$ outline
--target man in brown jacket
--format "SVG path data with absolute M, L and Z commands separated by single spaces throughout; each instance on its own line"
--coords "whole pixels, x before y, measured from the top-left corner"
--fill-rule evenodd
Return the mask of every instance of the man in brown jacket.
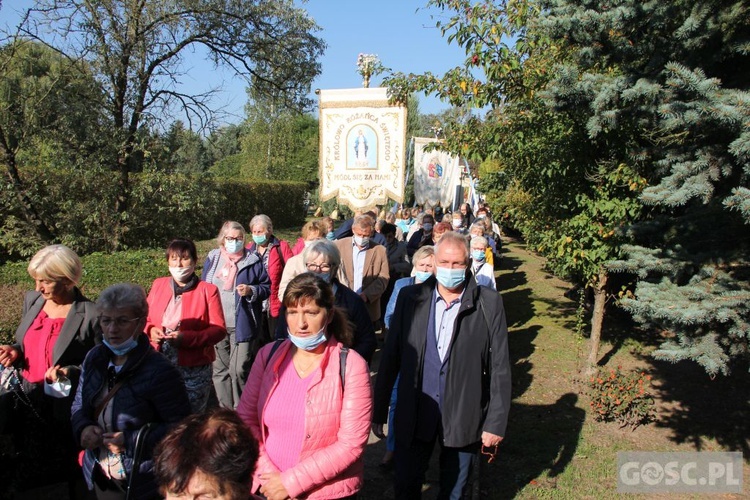
M 352 226 L 353 236 L 334 241 L 341 255 L 341 264 L 344 270 L 351 289 L 361 297 L 366 304 L 371 320 L 375 323 L 380 317 L 380 298 L 386 289 L 389 279 L 389 269 L 386 249 L 381 245 L 376 244 L 370 240 L 374 232 L 375 221 L 368 215 L 360 215 L 355 218 Z

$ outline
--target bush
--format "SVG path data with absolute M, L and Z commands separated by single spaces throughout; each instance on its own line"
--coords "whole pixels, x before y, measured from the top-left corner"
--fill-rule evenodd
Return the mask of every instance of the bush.
M 590 378 L 590 387 L 591 407 L 596 421 L 618 421 L 622 427 L 629 426 L 634 429 L 639 426 L 651 422 L 654 418 L 654 400 L 647 391 L 651 377 L 643 372 L 633 371 L 625 373 L 619 367 L 608 372 L 602 371 Z
M 267 214 L 278 227 L 301 225 L 304 221 L 304 196 L 307 184 L 300 182 L 255 181 L 251 183 L 238 181 L 218 180 L 207 174 L 188 175 L 159 172 L 145 172 L 131 175 L 131 186 L 128 212 L 116 213 L 118 176 L 109 171 L 93 168 L 89 170 L 25 169 L 23 175 L 31 199 L 56 236 L 56 242 L 66 244 L 81 254 L 130 248 L 163 247 L 167 241 L 177 236 L 200 240 L 214 237 L 225 220 L 236 220 L 245 225 L 257 213 Z M 46 243 L 37 238 L 35 230 L 22 218 L 12 186 L 0 185 L 0 206 L 7 215 L 0 223 L 0 254 L 14 258 L 28 258 Z

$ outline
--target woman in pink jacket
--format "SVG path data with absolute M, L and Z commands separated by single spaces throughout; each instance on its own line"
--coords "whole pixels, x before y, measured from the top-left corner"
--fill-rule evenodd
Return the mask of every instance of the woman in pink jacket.
M 289 498 L 326 499 L 350 498 L 363 486 L 363 452 L 368 440 L 372 408 L 369 373 L 366 362 L 355 351 L 348 349 L 352 336 L 345 314 L 334 307 L 334 296 L 328 283 L 311 272 L 297 275 L 289 284 L 284 296 L 289 339 L 269 344 L 260 351 L 253 365 L 237 411 L 260 444 L 260 455 L 254 476 L 252 492 L 258 491 L 271 500 L 281 500 Z

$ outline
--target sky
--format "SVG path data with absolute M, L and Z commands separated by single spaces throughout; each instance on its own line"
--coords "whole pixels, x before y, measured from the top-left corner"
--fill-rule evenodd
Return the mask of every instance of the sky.
M 322 73 L 313 83 L 312 89 L 356 88 L 362 86 L 361 79 L 355 68 L 358 53 L 377 54 L 383 65 L 397 71 L 408 73 L 421 73 L 427 71 L 439 74 L 462 63 L 465 57 L 463 50 L 455 44 L 449 45 L 435 24 L 438 19 L 447 19 L 447 15 L 435 9 L 427 10 L 427 0 L 382 0 L 372 3 L 335 0 L 310 0 L 298 4 L 308 12 L 322 29 L 316 35 L 328 44 L 322 60 Z M 213 107 L 223 109 L 225 114 L 224 122 L 238 122 L 244 117 L 244 106 L 246 102 L 245 82 L 228 72 L 214 69 L 212 65 L 204 60 L 201 52 L 197 51 L 186 56 L 187 73 L 182 79 L 180 89 L 190 91 L 202 91 L 218 87 L 222 88 L 213 103 Z M 16 12 L 32 4 L 32 0 L 2 0 L 0 11 L 0 27 L 12 26 L 19 20 Z M 436 113 L 450 107 L 438 99 L 419 94 L 420 113 Z M 371 87 L 378 86 L 382 77 L 373 77 Z

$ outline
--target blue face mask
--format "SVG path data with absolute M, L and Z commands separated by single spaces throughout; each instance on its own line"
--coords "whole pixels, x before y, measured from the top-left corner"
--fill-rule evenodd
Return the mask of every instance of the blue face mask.
M 243 241 L 239 240 L 229 240 L 224 243 L 225 248 L 228 253 L 237 253 L 242 250 L 243 246 Z
M 326 235 L 326 237 L 329 241 L 333 241 L 335 233 L 333 231 L 329 231 Z
M 479 250 L 476 250 L 472 251 L 472 257 L 475 261 L 482 262 L 485 260 L 486 256 L 486 252 L 484 251 Z
M 123 356 L 127 354 L 138 345 L 138 341 L 133 337 L 116 346 L 109 343 L 106 338 L 102 337 L 102 341 L 104 345 L 108 348 L 117 356 Z
M 324 329 L 322 329 L 315 335 L 304 337 L 299 337 L 292 334 L 288 327 L 287 328 L 289 338 L 294 345 L 298 348 L 307 351 L 312 351 L 320 345 L 327 341 Z
M 416 280 L 421 283 L 421 282 L 425 282 L 428 279 L 433 275 L 433 273 L 429 271 L 416 271 L 415 276 Z
M 254 242 L 258 245 L 263 245 L 267 240 L 267 235 L 264 234 L 264 235 L 257 236 L 259 235 L 253 235 L 252 238 Z
M 331 273 L 329 272 L 317 272 L 316 275 L 327 282 L 327 283 L 331 283 Z
M 438 282 L 446 288 L 451 289 L 457 288 L 459 286 L 465 281 L 465 276 L 466 268 L 461 268 L 453 269 L 449 268 L 437 267 L 436 276 Z

